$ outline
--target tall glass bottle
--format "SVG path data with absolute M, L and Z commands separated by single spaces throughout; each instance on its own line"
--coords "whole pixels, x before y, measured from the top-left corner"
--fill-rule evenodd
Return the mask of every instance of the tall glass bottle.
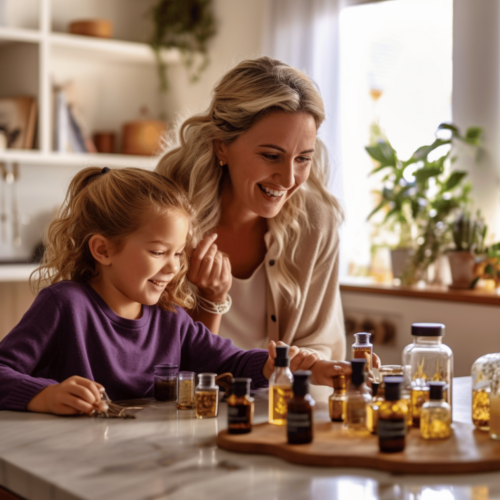
M 313 438 L 313 407 L 315 403 L 314 399 L 309 395 L 309 383 L 310 371 L 296 371 L 294 374 L 293 389 L 293 396 L 288 403 L 287 426 L 287 435 L 289 444 L 307 444 L 312 442 Z
M 227 402 L 228 426 L 228 434 L 242 434 L 251 432 L 253 423 L 254 409 L 254 399 L 250 397 L 250 390 L 251 378 L 233 378 L 231 386 L 231 394 L 228 398 Z
M 337 375 L 333 377 L 333 388 L 334 392 L 329 398 L 329 412 L 332 422 L 343 422 L 345 417 L 346 388 L 346 379 L 345 375 Z
M 421 437 L 428 440 L 441 439 L 448 438 L 451 434 L 451 424 L 452 418 L 451 413 L 451 409 L 448 403 L 444 401 L 444 391 L 446 384 L 441 381 L 431 382 L 429 384 L 429 401 L 424 404 L 421 409 L 420 426 Z
M 287 424 L 287 405 L 293 394 L 292 388 L 293 380 L 293 376 L 289 368 L 288 346 L 276 346 L 276 352 L 275 367 L 269 381 L 269 423 L 283 426 Z
M 352 347 L 352 359 L 365 359 L 367 362 L 368 369 L 371 370 L 373 365 L 372 361 L 373 353 L 373 346 L 370 342 L 371 333 L 362 332 L 354 334 L 355 341 Z
M 453 354 L 450 348 L 442 342 L 442 338 L 445 334 L 445 325 L 438 323 L 413 323 L 411 332 L 414 342 L 406 347 L 403 352 L 403 366 L 405 374 L 405 389 L 410 390 L 411 394 L 413 425 L 418 426 L 420 422 L 420 410 L 422 406 L 428 399 L 429 392 L 428 381 L 444 381 L 448 387 L 445 391 L 444 398 L 451 406 L 452 402 Z
M 371 399 L 371 392 L 365 383 L 365 373 L 366 359 L 351 359 L 352 373 L 346 396 L 346 409 L 344 426 L 351 431 L 361 431 L 368 432 L 367 425 L 367 416 L 366 408 Z
M 402 397 L 401 391 L 404 380 L 403 377 L 394 376 L 384 377 L 385 395 L 385 400 L 380 405 L 378 413 L 378 426 L 379 446 L 380 452 L 396 452 L 403 451 L 405 447 L 405 438 L 407 431 L 406 425 L 408 408 L 407 402 Z

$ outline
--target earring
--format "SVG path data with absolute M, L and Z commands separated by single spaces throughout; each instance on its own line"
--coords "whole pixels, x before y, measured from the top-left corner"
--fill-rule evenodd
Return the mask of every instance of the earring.
M 224 163 L 221 159 L 219 163 L 222 168 L 224 165 Z

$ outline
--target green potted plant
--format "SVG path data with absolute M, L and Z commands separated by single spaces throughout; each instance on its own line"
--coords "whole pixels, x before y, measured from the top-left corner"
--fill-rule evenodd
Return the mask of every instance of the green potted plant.
M 483 246 L 487 231 L 487 228 L 478 210 L 475 218 L 467 211 L 462 211 L 453 223 L 451 227 L 454 245 L 454 248 L 447 252 L 447 256 L 449 261 L 452 277 L 452 283 L 449 288 L 460 289 L 466 289 L 470 288 L 475 278 L 474 270 L 476 261 L 475 254 L 482 254 L 484 250 Z
M 437 132 L 448 131 L 451 136 L 447 138 L 436 137 L 434 143 L 418 148 L 407 161 L 399 160 L 397 153 L 386 138 L 379 139 L 377 143 L 365 148 L 376 164 L 370 175 L 380 172 L 384 172 L 381 182 L 385 185 L 378 193 L 381 200 L 367 218 L 371 219 L 377 212 L 384 211 L 386 216 L 378 223 L 387 230 L 398 231 L 400 244 L 392 250 L 393 264 L 397 263 L 396 251 L 406 252 L 403 270 L 393 265 L 393 276 L 401 279 L 404 284 L 412 284 L 422 278 L 429 265 L 435 261 L 449 241 L 448 222 L 456 210 L 470 202 L 469 195 L 472 186 L 464 181 L 467 173 L 463 171 L 450 171 L 450 165 L 457 159 L 452 154 L 454 140 L 459 140 L 472 146 L 478 146 L 481 133 L 481 128 L 470 127 L 463 137 L 456 126 L 449 124 L 440 124 Z M 441 154 L 436 154 L 439 147 Z
M 177 48 L 180 52 L 182 61 L 188 72 L 189 77 L 192 82 L 196 82 L 209 63 L 208 50 L 208 42 L 217 32 L 216 25 L 212 10 L 212 0 L 160 0 L 152 10 L 152 15 L 154 30 L 150 42 L 156 56 L 161 91 L 166 91 L 168 87 L 166 73 L 166 65 L 162 57 L 161 49 Z

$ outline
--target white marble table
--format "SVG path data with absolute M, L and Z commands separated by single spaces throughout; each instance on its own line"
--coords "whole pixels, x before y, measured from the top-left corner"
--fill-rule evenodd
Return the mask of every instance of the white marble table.
M 500 473 L 451 476 L 399 476 L 363 469 L 337 469 L 297 466 L 270 456 L 236 454 L 217 449 L 215 445 L 215 434 L 226 426 L 226 404 L 221 404 L 218 419 L 196 420 L 193 411 L 178 411 L 171 404 L 145 409 L 137 415 L 137 420 L 95 419 L 84 417 L 59 417 L 28 413 L 0 412 L 0 485 L 29 500 L 105 499 L 110 500 L 188 500 L 242 500 L 246 499 L 275 500 L 313 499 L 318 500 L 404 499 L 411 500 L 458 499 L 487 500 L 500 499 Z M 454 419 L 470 421 L 467 405 L 469 379 L 457 379 Z M 258 400 L 256 406 L 257 422 L 266 421 L 267 401 Z M 316 419 L 328 419 L 326 404 L 319 404 Z

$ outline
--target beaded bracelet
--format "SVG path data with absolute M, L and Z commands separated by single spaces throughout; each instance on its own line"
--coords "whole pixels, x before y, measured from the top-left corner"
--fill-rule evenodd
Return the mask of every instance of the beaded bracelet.
M 228 313 L 230 309 L 232 304 L 232 300 L 229 294 L 226 301 L 221 303 L 222 302 L 213 302 L 206 299 L 200 296 L 197 296 L 198 306 L 205 311 L 214 314 L 223 314 Z

